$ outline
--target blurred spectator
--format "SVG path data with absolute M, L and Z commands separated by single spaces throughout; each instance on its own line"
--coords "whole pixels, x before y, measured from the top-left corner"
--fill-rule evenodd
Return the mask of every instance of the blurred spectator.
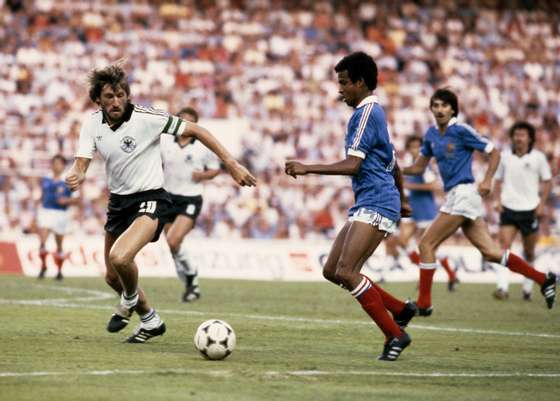
M 277 238 L 328 238 L 345 219 L 345 209 L 353 200 L 348 198 L 349 180 L 339 177 L 315 177 L 304 182 L 285 177 L 280 166 L 287 157 L 330 160 L 339 158 L 349 110 L 337 101 L 337 87 L 331 67 L 348 51 L 366 50 L 379 62 L 381 84 L 377 94 L 386 111 L 396 148 L 402 149 L 405 136 L 424 133 L 431 121 L 427 102 L 436 87 L 451 85 L 462 101 L 463 119 L 499 145 L 506 142 L 506 130 L 515 120 L 526 119 L 537 127 L 540 148 L 552 159 L 558 160 L 560 128 L 560 10 L 556 2 L 428 1 L 361 2 L 256 0 L 252 1 L 154 1 L 0 0 L 0 183 L 2 187 L 0 230 L 32 230 L 37 198 L 31 177 L 42 175 L 51 156 L 56 153 L 73 158 L 82 115 L 97 108 L 87 100 L 85 80 L 89 70 L 125 58 L 135 102 L 174 111 L 188 103 L 199 109 L 202 118 L 246 118 L 251 130 L 244 138 L 242 158 L 259 177 L 258 191 L 241 191 L 224 179 L 208 184 L 200 225 L 193 234 L 198 236 Z M 85 209 L 76 210 L 79 230 L 101 234 L 104 221 L 105 184 L 99 161 L 93 161 L 84 190 Z M 551 198 L 550 231 L 556 230 L 557 189 Z

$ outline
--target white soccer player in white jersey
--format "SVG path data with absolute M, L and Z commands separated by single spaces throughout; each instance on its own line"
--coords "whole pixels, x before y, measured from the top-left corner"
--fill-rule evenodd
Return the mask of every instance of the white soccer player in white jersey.
M 552 187 L 552 177 L 550 167 L 544 154 L 533 148 L 536 138 L 535 128 L 528 122 L 521 121 L 516 123 L 510 128 L 509 133 L 512 144 L 511 149 L 503 151 L 500 163 L 495 177 L 496 181 L 495 189 L 498 209 L 500 213 L 500 228 L 499 232 L 500 244 L 503 249 L 509 249 L 519 231 L 521 235 L 525 259 L 530 263 L 534 263 L 535 255 L 535 249 L 538 238 L 539 220 L 544 216 L 546 203 Z M 503 300 L 508 299 L 509 275 L 509 270 L 503 269 L 497 269 L 497 289 L 493 294 L 496 299 Z M 532 293 L 533 281 L 525 278 L 523 282 L 523 299 L 529 301 Z
M 148 242 L 157 240 L 163 227 L 162 217 L 171 205 L 168 193 L 163 189 L 164 178 L 160 148 L 160 134 L 194 137 L 199 140 L 219 157 L 235 181 L 241 186 L 255 186 L 256 180 L 245 167 L 239 164 L 221 144 L 205 128 L 160 111 L 135 105 L 130 102 L 130 90 L 125 71 L 119 65 L 112 65 L 100 70 L 93 70 L 89 77 L 89 98 L 101 108 L 86 118 L 81 128 L 78 149 L 74 163 L 66 177 L 66 183 L 73 192 L 84 182 L 86 173 L 96 150 L 105 162 L 110 194 L 105 232 L 105 245 L 106 283 L 122 296 L 116 312 L 111 316 L 107 326 L 109 332 L 121 331 L 128 323 L 134 310 L 140 315 L 141 324 L 126 341 L 133 343 L 143 343 L 149 339 L 163 334 L 166 328 L 161 318 L 149 304 L 144 293 L 138 285 L 138 269 L 133 259 Z
M 209 150 L 193 137 L 162 137 L 161 142 L 162 157 L 164 165 L 164 175 L 165 179 L 164 188 L 170 195 L 173 204 L 171 210 L 165 217 L 166 223 L 164 228 L 169 246 L 175 265 L 178 276 L 185 286 L 185 291 L 182 296 L 182 302 L 191 302 L 200 298 L 200 291 L 198 281 L 198 268 L 190 260 L 184 239 L 187 234 L 192 230 L 201 211 L 203 202 L 203 181 L 210 180 L 217 176 L 220 172 L 220 166 L 216 157 Z M 195 123 L 199 122 L 197 110 L 185 106 L 178 114 L 181 119 Z

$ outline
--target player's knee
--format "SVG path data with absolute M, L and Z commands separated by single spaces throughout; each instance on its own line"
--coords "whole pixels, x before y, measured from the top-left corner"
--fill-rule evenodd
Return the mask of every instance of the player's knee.
M 118 270 L 125 267 L 130 264 L 131 260 L 130 259 L 126 254 L 127 253 L 112 250 L 109 255 L 109 262 L 114 268 Z
M 323 277 L 327 280 L 332 282 L 337 283 L 335 275 L 335 271 L 334 273 L 333 269 L 330 269 L 324 268 L 322 274 L 323 272 Z
M 350 283 L 352 274 L 351 272 L 344 263 L 338 263 L 337 266 L 334 277 L 336 282 L 341 283 L 347 288 L 351 287 L 349 283 Z
M 421 256 L 422 255 L 431 254 L 435 251 L 435 247 L 433 243 L 432 243 L 427 239 L 422 238 L 419 244 L 418 243 L 418 248 Z

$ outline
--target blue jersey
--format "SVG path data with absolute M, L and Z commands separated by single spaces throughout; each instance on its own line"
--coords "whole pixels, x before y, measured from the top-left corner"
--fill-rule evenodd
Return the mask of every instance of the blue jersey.
M 433 192 L 428 190 L 409 190 L 408 197 L 409 203 L 412 210 L 412 219 L 417 222 L 429 221 L 434 220 L 437 214 L 437 208 Z M 409 176 L 405 178 L 409 183 L 424 184 L 434 181 L 426 177 L 432 172 L 427 170 L 423 175 Z
M 435 157 L 444 185 L 444 189 L 446 192 L 450 190 L 458 184 L 471 183 L 475 182 L 472 172 L 472 167 L 473 151 L 476 150 L 489 153 L 493 149 L 493 145 L 487 140 L 479 135 L 473 128 L 466 124 L 457 123 L 456 118 L 452 118 L 443 136 L 437 127 L 433 126 L 428 129 L 424 137 L 421 152 L 427 158 Z
M 357 174 L 352 177 L 352 187 L 355 197 L 355 205 L 348 210 L 351 217 L 358 209 L 363 207 L 376 212 L 389 219 L 397 222 L 400 218 L 400 196 L 393 177 L 393 171 L 396 161 L 394 149 L 390 141 L 384 112 L 381 106 L 377 104 L 374 96 L 367 96 L 358 106 L 349 120 L 345 142 L 346 154 L 359 157 L 363 159 L 361 166 Z
M 66 210 L 68 207 L 68 205 L 61 205 L 57 203 L 57 200 L 62 197 L 71 197 L 71 191 L 66 185 L 63 180 L 57 180 L 48 177 L 44 177 L 41 181 L 42 197 L 42 206 L 47 209 Z

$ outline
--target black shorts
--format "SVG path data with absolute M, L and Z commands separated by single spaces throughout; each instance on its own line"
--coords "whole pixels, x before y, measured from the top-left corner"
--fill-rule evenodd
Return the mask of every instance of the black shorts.
M 114 235 L 119 236 L 131 225 L 136 218 L 142 215 L 146 215 L 154 219 L 158 219 L 158 225 L 157 230 L 151 242 L 157 241 L 165 223 L 162 217 L 166 215 L 171 205 L 171 201 L 168 193 L 162 189 L 155 189 L 126 195 L 110 194 L 107 216 L 107 221 L 104 228 L 108 232 Z
M 521 232 L 522 236 L 527 236 L 538 231 L 539 229 L 539 222 L 535 212 L 535 210 L 525 211 L 516 211 L 503 207 L 503 211 L 500 215 L 500 226 L 514 226 Z
M 195 196 L 182 196 L 173 194 L 169 194 L 172 202 L 172 206 L 168 211 L 164 219 L 166 223 L 174 221 L 178 215 L 183 215 L 189 217 L 195 222 L 202 209 L 203 199 L 201 195 Z

